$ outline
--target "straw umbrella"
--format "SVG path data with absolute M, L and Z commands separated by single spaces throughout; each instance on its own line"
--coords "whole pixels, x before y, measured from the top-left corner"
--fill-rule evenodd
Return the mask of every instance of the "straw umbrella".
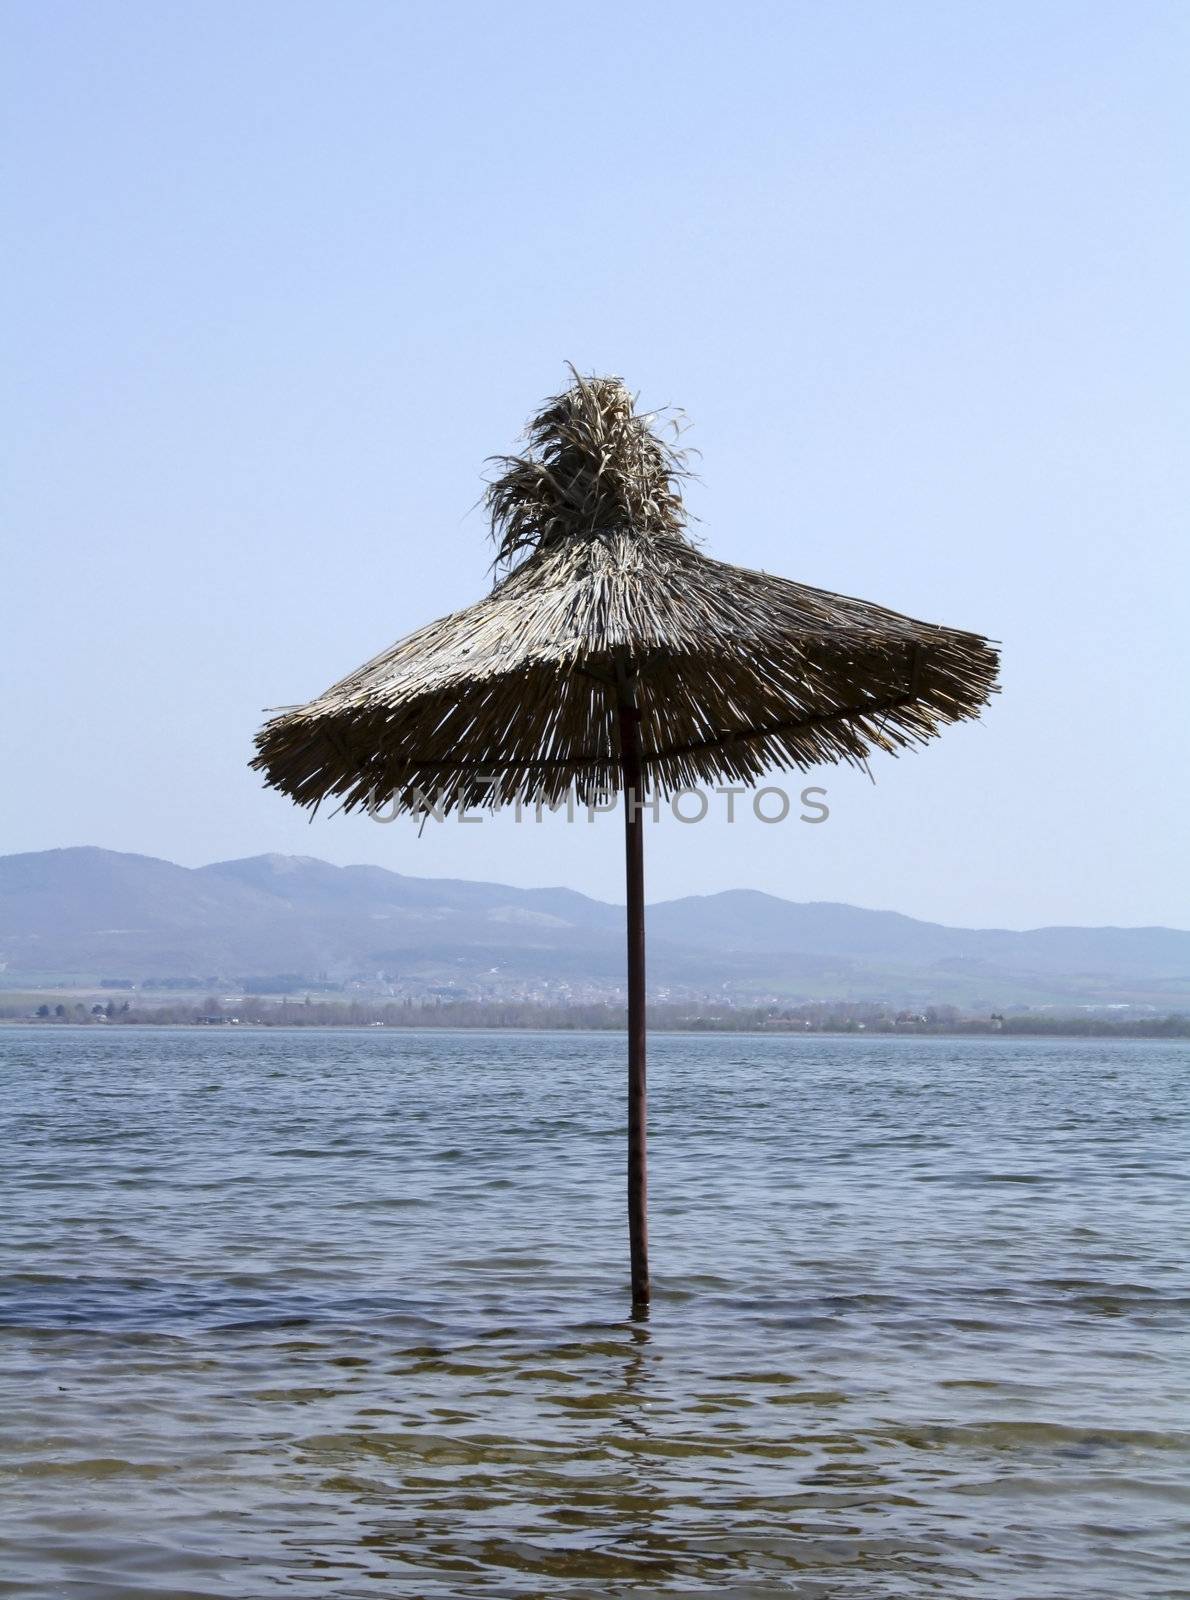
M 573 383 L 530 420 L 522 454 L 497 458 L 486 498 L 497 549 L 495 586 L 485 599 L 414 632 L 312 701 L 274 716 L 258 734 L 254 768 L 303 807 L 336 796 L 345 810 L 383 806 L 411 812 L 522 802 L 604 804 L 623 796 L 626 853 L 628 1008 L 628 1208 L 632 1296 L 637 1310 L 647 1308 L 645 931 L 641 802 L 649 790 L 665 797 L 702 785 L 751 783 L 771 769 L 802 770 L 827 761 L 862 765 L 872 750 L 894 752 L 926 742 L 948 724 L 976 715 L 995 686 L 998 655 L 983 636 L 918 621 L 875 605 L 710 559 L 687 533 L 681 491 L 687 460 L 658 415 L 637 413 L 632 395 L 618 378 L 578 376 Z

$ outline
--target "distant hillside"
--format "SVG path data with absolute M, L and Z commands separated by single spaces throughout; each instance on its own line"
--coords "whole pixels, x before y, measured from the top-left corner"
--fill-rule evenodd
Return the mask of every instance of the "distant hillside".
M 478 996 L 611 996 L 623 979 L 622 909 L 565 889 L 524 890 L 492 883 L 407 877 L 375 866 L 338 867 L 310 858 L 269 855 L 189 869 L 149 857 L 79 848 L 0 857 L 0 960 L 5 984 L 189 979 L 238 986 L 288 974 L 296 981 L 361 984 L 374 990 L 419 993 L 437 988 Z M 649 909 L 650 987 L 659 998 L 877 999 L 908 1004 L 1149 1004 L 1168 1009 L 1190 1009 L 1190 932 L 1161 928 L 1046 928 L 1028 931 L 958 929 L 841 904 L 791 902 L 743 890 L 658 903 Z

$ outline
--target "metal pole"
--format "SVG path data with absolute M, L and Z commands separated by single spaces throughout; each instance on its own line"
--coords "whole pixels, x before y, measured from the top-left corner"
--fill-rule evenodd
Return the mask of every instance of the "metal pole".
M 634 681 L 620 668 L 617 672 L 618 714 L 625 813 L 628 1011 L 628 1213 L 633 1315 L 647 1315 L 650 1297 L 647 1221 L 647 1198 L 645 932 L 643 857 L 643 783 L 639 712 Z

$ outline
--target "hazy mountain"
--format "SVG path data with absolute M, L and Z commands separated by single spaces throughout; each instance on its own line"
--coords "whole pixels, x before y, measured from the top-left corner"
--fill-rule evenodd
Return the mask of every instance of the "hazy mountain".
M 0 857 L 0 960 L 7 985 L 64 980 L 195 978 L 231 985 L 279 974 L 410 990 L 453 985 L 471 992 L 514 993 L 531 986 L 612 992 L 623 979 L 622 909 L 566 889 L 523 890 L 493 883 L 408 877 L 374 866 L 338 867 L 310 858 L 270 855 L 188 869 L 148 857 L 79 848 Z M 684 996 L 880 998 L 900 1003 L 1143 1003 L 1180 1008 L 1190 1007 L 1190 932 L 1161 928 L 955 929 L 891 913 L 831 903 L 794 903 L 751 890 L 660 902 L 650 910 L 650 986 Z

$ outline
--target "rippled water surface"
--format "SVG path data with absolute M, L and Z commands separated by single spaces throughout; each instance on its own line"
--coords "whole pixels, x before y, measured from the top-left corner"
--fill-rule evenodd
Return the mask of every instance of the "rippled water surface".
M 1161 1597 L 1190 1594 L 1185 1158 L 1190 1145 L 1190 1053 L 1179 1044 L 656 1036 L 650 1049 L 652 1241 L 657 1298 L 648 1324 L 626 1319 L 622 1040 L 612 1036 L 42 1029 L 0 1032 L 4 1175 L 0 1243 L 0 1594 L 7 1596 L 616 1596 L 628 1594 L 851 1597 Z

